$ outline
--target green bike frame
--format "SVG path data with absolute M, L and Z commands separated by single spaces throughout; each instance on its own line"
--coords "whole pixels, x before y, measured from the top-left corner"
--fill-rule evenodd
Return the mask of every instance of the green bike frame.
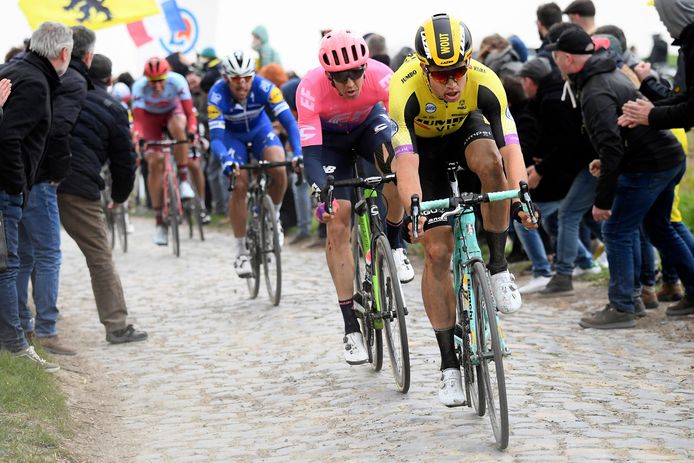
M 371 245 L 372 243 L 371 220 L 380 220 L 379 211 L 375 202 L 378 194 L 377 190 L 370 188 L 364 188 L 363 196 L 355 205 L 354 210 L 358 217 L 358 222 L 361 245 L 366 267 L 366 272 L 372 276 L 371 284 L 373 285 L 374 305 L 374 311 L 380 314 L 382 306 L 380 298 L 379 275 L 372 265 Z M 383 320 L 376 315 L 373 320 L 373 325 L 374 329 L 383 329 Z M 366 291 L 368 288 L 360 288 Z M 359 265 L 356 261 L 354 265 Z
M 481 251 L 478 243 L 476 233 L 474 207 L 464 207 L 463 213 L 454 217 L 454 247 L 453 262 L 455 294 L 459 294 L 462 289 L 465 296 L 464 301 L 468 306 L 461 308 L 469 313 L 471 351 L 473 364 L 478 366 L 479 360 L 477 354 L 475 333 L 477 329 L 475 315 L 477 310 L 475 297 L 470 270 L 473 262 L 478 261 L 484 264 Z M 489 202 L 519 198 L 519 190 L 506 190 L 508 191 L 492 192 L 487 194 Z M 443 209 L 452 209 L 449 198 L 440 200 L 426 201 L 421 204 L 422 210 Z M 500 321 L 497 314 L 496 318 L 502 352 L 507 352 Z M 456 333 L 455 340 L 459 345 L 463 345 L 463 341 Z M 462 263 L 463 275 L 459 274 Z

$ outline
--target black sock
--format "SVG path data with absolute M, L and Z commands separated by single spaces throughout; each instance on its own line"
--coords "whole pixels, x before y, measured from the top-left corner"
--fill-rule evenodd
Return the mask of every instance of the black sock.
M 505 248 L 508 232 L 506 231 L 499 233 L 485 231 L 490 253 L 490 260 L 488 266 L 487 266 L 491 275 L 493 275 L 508 270 L 508 264 L 505 255 Z
M 393 250 L 398 249 L 403 247 L 402 239 L 401 234 L 401 228 L 403 221 L 401 220 L 397 223 L 392 223 L 386 219 L 386 235 L 390 245 Z
M 355 332 L 359 332 L 360 329 L 356 313 L 353 308 L 353 299 L 351 298 L 339 302 L 343 317 L 345 329 L 345 334 L 349 334 Z
M 455 350 L 454 337 L 454 327 L 443 330 L 434 330 L 441 355 L 441 371 L 451 368 L 459 368 L 460 366 Z

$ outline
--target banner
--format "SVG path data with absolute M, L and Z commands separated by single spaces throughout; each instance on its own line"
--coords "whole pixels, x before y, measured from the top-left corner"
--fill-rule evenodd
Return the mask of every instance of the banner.
M 59 22 L 69 26 L 81 24 L 93 30 L 105 28 L 120 24 L 136 22 L 146 17 L 161 13 L 159 6 L 155 0 L 19 0 L 19 6 L 27 19 L 32 29 L 36 29 L 43 21 L 50 21 Z

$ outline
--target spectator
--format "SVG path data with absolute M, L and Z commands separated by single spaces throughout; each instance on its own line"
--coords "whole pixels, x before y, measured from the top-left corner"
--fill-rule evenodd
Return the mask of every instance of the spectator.
M 269 37 L 266 28 L 262 25 L 258 25 L 252 32 L 252 47 L 259 55 L 258 61 L 256 64 L 256 69 L 259 69 L 269 64 L 274 63 L 281 64 L 281 60 L 279 55 L 269 43 Z
M 295 245 L 303 242 L 309 239 L 311 235 L 312 213 L 310 189 L 305 179 L 300 185 L 296 186 L 296 174 L 292 172 L 290 181 L 293 192 L 294 208 L 296 215 L 298 232 L 289 242 L 290 245 Z M 281 91 L 295 118 L 298 117 L 296 102 L 296 91 L 300 81 L 299 77 L 290 80 L 281 87 Z
M 19 268 L 18 243 L 19 228 L 24 200 L 35 179 L 37 168 L 43 157 L 52 119 L 52 98 L 55 90 L 60 84 L 60 77 L 68 68 L 73 45 L 72 30 L 61 24 L 52 22 L 43 22 L 32 35 L 30 50 L 22 60 L 11 66 L 7 66 L 0 71 L 0 79 L 9 79 L 16 87 L 4 106 L 4 117 L 0 127 L 0 207 L 4 220 L 5 234 L 4 239 L 7 246 L 7 269 L 0 273 L 0 347 L 29 360 L 36 362 L 49 372 L 57 371 L 59 367 L 40 358 L 29 344 L 19 317 L 17 294 L 17 276 Z
M 604 25 L 595 29 L 593 36 L 602 35 L 609 35 L 614 37 L 618 40 L 621 51 L 621 61 L 630 68 L 632 68 L 640 62 L 636 56 L 628 46 L 625 34 L 622 29 L 614 25 Z
M 125 72 L 120 74 L 119 74 L 117 78 L 116 77 L 116 82 L 120 82 L 124 83 L 131 89 L 135 79 L 133 77 L 129 72 Z
M 660 34 L 652 34 L 653 46 L 650 54 L 646 61 L 650 62 L 654 67 L 665 65 L 667 63 L 668 51 L 668 45 L 666 41 L 662 38 Z
M 540 5 L 537 9 L 536 14 L 536 22 L 537 30 L 541 40 L 541 45 L 536 51 L 537 56 L 547 57 L 547 55 L 552 55 L 544 49 L 549 43 L 548 33 L 551 26 L 562 22 L 562 13 L 560 8 L 555 2 Z
M 526 62 L 528 58 L 528 49 L 522 39 L 516 35 L 512 35 L 508 37 L 509 42 L 519 58 L 522 63 Z
M 70 147 L 70 134 L 86 97 L 87 91 L 92 85 L 87 73 L 93 57 L 96 36 L 93 31 L 83 26 L 72 26 L 74 44 L 69 66 L 53 96 L 53 109 L 52 124 L 47 143 L 45 156 L 37 171 L 36 182 L 29 193 L 19 226 L 19 249 L 20 266 L 17 278 L 17 293 L 20 318 L 29 337 L 34 336 L 47 352 L 59 355 L 75 355 L 75 351 L 58 336 L 57 321 L 59 312 L 57 305 L 61 259 L 60 242 L 60 221 L 57 200 L 57 186 L 69 175 L 71 154 Z M 28 289 L 30 278 L 32 282 L 34 304 L 36 311 L 35 323 L 28 306 Z
M 406 57 L 415 51 L 410 47 L 406 46 L 400 49 L 400 50 L 393 58 L 390 66 L 393 71 L 396 71 L 403 63 Z
M 593 34 L 596 28 L 595 23 L 595 15 L 596 11 L 593 2 L 590 0 L 575 0 L 564 9 L 563 13 L 569 17 L 570 22 L 578 25 L 589 34 Z
M 478 58 L 482 63 L 491 69 L 500 77 L 506 74 L 517 75 L 522 65 L 521 59 L 512 46 L 509 40 L 497 34 L 493 34 L 484 38 L 481 43 Z
M 670 259 L 680 275 L 687 291 L 687 296 L 680 302 L 678 310 L 694 312 L 694 294 L 694 259 L 683 240 L 677 235 L 670 222 L 675 186 L 683 176 L 686 165 L 683 149 L 672 133 L 647 127 L 620 129 L 617 118 L 623 103 L 641 96 L 623 73 L 614 68 L 614 64 L 605 51 L 594 52 L 594 45 L 590 37 L 583 30 L 566 31 L 550 49 L 554 50 L 557 65 L 576 87 L 579 95 L 586 129 L 600 157 L 591 163 L 591 172 L 599 176 L 596 196 L 593 208 L 593 216 L 596 221 L 604 221 L 603 233 L 610 269 L 609 302 L 604 309 L 582 318 L 579 324 L 585 328 L 611 329 L 635 327 L 635 300 L 640 294 L 638 275 L 640 264 L 635 257 L 640 256 L 638 233 L 642 222 L 649 239 L 663 255 Z
M 384 64 L 390 67 L 390 58 L 387 52 L 386 41 L 384 37 L 378 34 L 371 34 L 366 40 L 369 53 L 371 58 Z
M 694 3 L 690 0 L 656 0 L 655 5 L 661 20 L 674 40 L 674 44 L 680 45 L 685 67 L 685 87 L 684 91 L 676 95 L 652 103 L 644 99 L 634 102 L 628 102 L 623 108 L 624 114 L 620 119 L 620 125 L 632 127 L 638 124 L 651 126 L 655 128 L 667 128 L 690 127 L 694 126 Z
M 136 329 L 126 321 L 128 313 L 120 279 L 113 263 L 110 243 L 107 236 L 102 211 L 100 190 L 105 186 L 99 171 L 108 163 L 112 179 L 111 199 L 117 204 L 126 201 L 132 189 L 134 179 L 135 161 L 127 114 L 116 99 L 109 95 L 106 89 L 111 83 L 111 61 L 103 55 L 96 54 L 88 71 L 95 87 L 89 90 L 83 107 L 72 132 L 71 149 L 73 156 L 73 170 L 58 189 L 58 201 L 61 221 L 66 231 L 75 241 L 84 255 L 90 272 L 91 283 L 100 320 L 106 331 L 106 341 L 115 344 L 145 340 L 148 333 Z

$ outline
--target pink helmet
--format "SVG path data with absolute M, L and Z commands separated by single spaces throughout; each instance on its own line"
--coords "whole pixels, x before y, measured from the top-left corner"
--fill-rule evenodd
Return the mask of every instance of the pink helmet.
M 369 57 L 369 52 L 366 43 L 363 38 L 354 34 L 347 30 L 341 30 L 327 33 L 323 38 L 320 45 L 319 54 L 319 60 L 323 68 L 328 72 L 338 72 L 351 69 L 365 64 Z

